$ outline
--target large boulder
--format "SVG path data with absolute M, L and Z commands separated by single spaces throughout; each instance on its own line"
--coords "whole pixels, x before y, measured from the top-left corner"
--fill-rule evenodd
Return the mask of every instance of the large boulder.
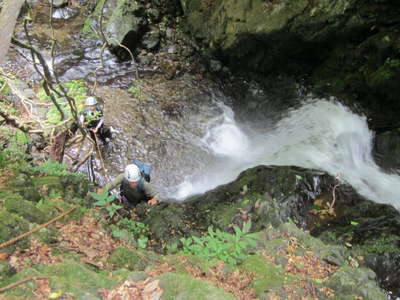
M 307 170 L 295 167 L 271 166 L 259 166 L 242 172 L 234 182 L 220 186 L 204 194 L 192 198 L 183 204 L 175 203 L 163 203 L 149 210 L 147 204 L 137 206 L 135 210 L 141 221 L 148 225 L 155 239 L 163 245 L 168 242 L 172 242 L 180 237 L 203 233 L 210 226 L 226 231 L 231 231 L 234 224 L 240 227 L 251 218 L 253 231 L 260 231 L 270 224 L 276 226 L 291 219 L 301 227 L 305 227 L 314 216 L 310 216 L 309 210 L 316 198 L 324 199 L 328 201 L 332 201 L 332 189 L 335 183 L 335 178 L 325 173 L 313 170 Z M 354 196 L 354 192 L 350 188 L 348 193 L 338 192 L 336 201 L 343 201 Z
M 400 295 L 400 285 L 398 279 L 400 275 L 400 214 L 397 210 L 390 206 L 362 200 L 349 203 L 342 203 L 340 211 L 336 218 L 328 221 L 313 229 L 311 233 L 324 241 L 333 245 L 341 244 L 345 245 L 355 253 L 355 256 L 359 256 L 364 258 L 365 264 L 376 272 L 380 281 L 381 285 L 394 293 L 394 295 Z
M 135 1 L 128 1 L 120 0 L 114 10 L 106 27 L 105 33 L 108 41 L 110 42 L 114 49 L 120 49 L 121 44 L 131 49 L 135 49 L 146 31 L 147 22 L 145 14 L 145 7 Z

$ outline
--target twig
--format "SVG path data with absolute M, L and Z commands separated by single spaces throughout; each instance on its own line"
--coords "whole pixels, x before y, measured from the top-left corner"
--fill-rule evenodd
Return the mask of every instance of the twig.
M 10 245 L 18 241 L 23 238 L 28 236 L 33 233 L 57 221 L 70 213 L 79 206 L 75 206 L 58 216 L 43 224 L 33 229 L 28 232 L 22 234 L 8 241 L 1 244 L 0 245 L 0 249 Z
M 130 49 L 116 40 L 115 38 L 112 38 L 113 42 L 114 40 L 118 45 L 120 47 L 126 50 L 130 55 L 132 61 L 135 66 L 136 75 L 136 79 L 139 79 L 139 75 L 137 65 L 135 61 L 134 57 Z
M 77 172 L 77 171 L 80 167 L 82 165 L 85 163 L 92 153 L 93 149 L 93 144 L 92 146 L 85 157 L 84 158 L 75 168 L 73 171 L 73 172 Z
M 41 280 L 48 279 L 47 277 L 33 276 L 34 277 L 29 277 L 13 283 L 6 286 L 2 288 L 0 288 L 0 293 L 4 292 L 15 287 L 20 285 L 26 282 L 34 280 Z
M 96 133 L 94 134 L 95 138 L 96 149 L 101 162 L 102 167 L 104 175 L 104 177 L 108 180 L 110 180 L 108 176 L 107 171 L 105 167 L 104 161 L 100 150 L 99 145 L 98 139 Z

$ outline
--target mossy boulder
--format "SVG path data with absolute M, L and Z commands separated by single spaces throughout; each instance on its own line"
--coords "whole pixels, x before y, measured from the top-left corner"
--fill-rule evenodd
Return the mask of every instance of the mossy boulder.
M 349 266 L 343 266 L 332 275 L 329 279 L 324 285 L 335 290 L 338 296 L 334 299 L 344 299 L 340 297 L 359 295 L 366 300 L 384 300 L 388 298 L 386 296 L 378 286 L 376 282 L 376 276 L 374 272 L 370 269 L 358 268 L 353 268 Z
M 265 228 L 270 224 L 276 226 L 291 219 L 295 220 L 301 226 L 305 226 L 309 208 L 313 203 L 314 198 L 323 195 L 330 196 L 332 187 L 335 179 L 327 174 L 317 171 L 303 169 L 294 167 L 259 166 L 242 172 L 235 181 L 218 187 L 201 195 L 193 197 L 183 204 L 175 203 L 162 203 L 149 210 L 147 204 L 136 206 L 135 211 L 142 222 L 148 225 L 155 240 L 166 243 L 176 240 L 183 236 L 197 235 L 207 231 L 209 225 L 224 231 L 231 231 L 234 225 L 241 227 L 251 216 L 252 224 L 252 231 L 259 231 Z
M 275 289 L 276 288 L 280 288 L 284 282 L 288 279 L 285 273 L 283 268 L 273 263 L 267 261 L 256 255 L 253 255 L 244 262 L 241 266 L 241 268 L 248 272 L 255 274 L 255 279 L 253 280 L 252 287 L 255 291 L 258 297 L 265 297 L 265 294 Z
M 9 212 L 14 213 L 29 221 L 30 222 L 39 224 L 43 223 L 48 219 L 45 213 L 35 206 L 34 202 L 28 201 L 22 198 L 19 194 L 9 193 L 5 199 L 5 207 Z
M 66 260 L 65 262 L 49 266 L 38 265 L 33 268 L 26 269 L 20 272 L 5 282 L 4 285 L 32 276 L 38 276 L 50 278 L 50 284 L 52 292 L 59 291 L 63 293 L 72 293 L 76 299 L 98 299 L 98 290 L 102 288 L 111 288 L 117 284 L 122 278 L 126 277 L 129 271 L 125 270 L 120 274 L 113 273 L 114 276 L 109 276 L 109 272 L 97 272 L 90 270 L 87 266 L 72 260 Z M 36 297 L 34 293 L 36 286 L 35 281 L 30 281 L 23 285 L 10 290 L 5 293 L 6 299 L 32 299 Z
M 127 249 L 129 248 L 120 247 L 115 250 L 108 259 L 108 263 L 112 264 L 116 268 L 124 268 L 134 271 L 132 270 L 138 271 L 142 271 L 159 261 L 159 257 L 155 254 L 149 251 L 135 250 Z
M 65 201 L 74 202 L 76 198 L 84 198 L 89 190 L 89 184 L 83 176 L 79 174 L 67 173 L 60 175 L 49 175 L 47 176 L 34 174 L 33 171 L 31 175 L 24 174 L 20 174 L 10 179 L 7 183 L 7 188 L 14 193 L 19 193 L 25 200 L 37 202 L 45 197 L 54 196 L 61 196 Z M 22 182 L 20 178 L 24 178 Z
M 369 201 L 355 201 L 348 203 L 342 203 L 343 207 L 338 211 L 342 212 L 333 220 L 327 222 L 314 229 L 311 233 L 328 244 L 337 246 L 337 244 L 347 245 L 354 255 L 364 257 L 365 265 L 375 271 L 381 279 L 381 285 L 397 294 L 400 293 L 400 287 L 398 279 L 400 275 L 400 252 L 399 248 L 400 244 L 400 214 L 394 207 L 387 205 L 379 204 Z
M 177 273 L 165 273 L 159 277 L 160 282 L 160 286 L 164 291 L 162 298 L 163 300 L 191 299 L 195 296 L 196 300 L 212 300 L 216 299 L 223 300 L 234 300 L 237 298 L 232 295 L 220 289 L 213 285 L 202 280 L 196 279 L 187 274 Z
M 360 35 L 365 35 L 375 22 L 386 22 L 385 15 L 395 20 L 399 19 L 393 11 L 391 4 L 362 1 L 343 0 L 332 2 L 324 0 L 315 1 L 311 3 L 307 1 L 273 1 L 253 0 L 241 1 L 219 0 L 215 1 L 197 0 L 193 1 L 181 0 L 184 13 L 184 28 L 199 40 L 203 40 L 212 51 L 226 63 L 237 69 L 242 70 L 254 71 L 265 74 L 277 69 L 294 72 L 305 71 L 325 58 L 332 49 L 332 44 L 344 44 Z M 376 13 L 371 17 L 374 9 Z
M 4 209 L 0 209 L 0 243 L 8 241 L 20 235 L 21 234 L 29 231 L 29 223 L 20 217 L 15 214 L 11 213 Z M 17 247 L 24 248 L 28 247 L 29 243 L 28 239 L 22 239 L 17 242 L 12 244 L 9 246 L 5 247 L 2 251 L 9 253 L 13 252 Z
M 121 56 L 122 49 L 118 46 L 122 44 L 133 50 L 137 47 L 147 29 L 148 21 L 147 23 L 145 7 L 137 2 L 123 0 L 119 0 L 115 9 L 114 9 L 112 14 L 105 29 L 105 33 L 115 52 Z

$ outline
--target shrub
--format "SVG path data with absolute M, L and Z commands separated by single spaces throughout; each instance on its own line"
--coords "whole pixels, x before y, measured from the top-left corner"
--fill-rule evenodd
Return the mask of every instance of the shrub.
M 221 260 L 229 264 L 237 264 L 247 258 L 246 249 L 249 246 L 256 246 L 255 234 L 250 234 L 249 231 L 251 227 L 251 221 L 245 223 L 242 230 L 237 226 L 234 227 L 235 234 L 232 234 L 218 230 L 215 230 L 211 227 L 208 228 L 208 233 L 206 236 L 200 237 L 193 236 L 188 238 L 181 238 L 182 245 L 182 249 L 180 252 L 184 254 L 191 254 L 196 255 L 210 259 L 213 261 L 217 260 Z

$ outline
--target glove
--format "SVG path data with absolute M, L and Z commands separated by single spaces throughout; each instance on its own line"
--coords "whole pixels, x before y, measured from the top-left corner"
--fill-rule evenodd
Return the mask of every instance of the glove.
M 148 201 L 148 204 L 153 205 L 157 204 L 159 201 L 155 199 L 152 199 Z

